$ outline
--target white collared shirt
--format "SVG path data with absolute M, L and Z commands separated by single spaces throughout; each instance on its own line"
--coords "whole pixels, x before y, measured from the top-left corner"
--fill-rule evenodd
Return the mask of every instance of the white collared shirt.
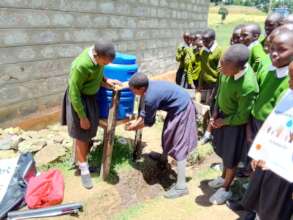
M 95 65 L 98 65 L 94 57 L 93 50 L 94 50 L 94 46 L 92 46 L 91 48 L 90 46 L 88 53 L 92 61 Z
M 258 42 L 260 41 L 256 40 L 251 43 L 250 44 L 248 47 L 250 50 L 256 45 L 260 43 Z
M 245 68 L 237 73 L 237 74 L 234 75 L 234 80 L 238 80 L 239 79 L 243 76 L 244 76 L 246 71 L 248 67 L 248 64 L 245 64 Z
M 276 73 L 277 78 L 282 78 L 288 76 L 289 68 L 289 66 L 286 66 L 279 68 L 276 67 L 271 64 L 270 68 L 269 66 L 269 71 L 275 71 Z
M 216 41 L 214 41 L 213 46 L 212 44 L 211 48 L 204 47 L 206 48 L 203 49 L 209 53 L 212 53 L 217 47 L 218 45 Z

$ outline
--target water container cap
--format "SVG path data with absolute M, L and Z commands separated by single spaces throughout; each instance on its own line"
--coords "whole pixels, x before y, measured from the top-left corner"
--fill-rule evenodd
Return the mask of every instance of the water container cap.
M 136 56 L 127 54 L 119 53 L 121 52 L 116 52 L 116 54 L 114 55 L 116 55 L 114 60 L 111 62 L 114 64 L 124 64 L 128 65 L 131 64 L 135 64 L 136 62 Z

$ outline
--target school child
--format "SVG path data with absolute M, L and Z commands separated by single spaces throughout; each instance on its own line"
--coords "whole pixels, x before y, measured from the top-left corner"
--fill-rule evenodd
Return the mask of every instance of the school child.
M 260 43 L 263 47 L 264 49 L 265 45 L 265 42 L 267 38 L 272 32 L 275 29 L 281 25 L 282 19 L 283 17 L 278 13 L 271 13 L 266 17 L 265 24 L 265 31 L 266 35 L 261 41 L 260 39 Z
M 230 190 L 230 186 L 235 176 L 238 163 L 240 162 L 242 150 L 245 142 L 245 128 L 248 121 L 252 106 L 257 95 L 258 91 L 258 87 L 255 74 L 248 63 L 249 57 L 249 50 L 245 45 L 239 44 L 234 44 L 227 50 L 221 59 L 221 75 L 219 81 L 219 86 L 216 98 L 216 109 L 211 120 L 213 139 L 213 144 L 215 148 L 215 152 L 222 158 L 224 166 L 223 175 L 214 180 L 210 181 L 207 185 L 218 190 L 210 197 L 209 201 L 213 204 L 222 204 L 231 198 L 232 194 Z
M 176 51 L 176 61 L 179 62 L 179 67 L 176 73 L 176 78 L 175 80 L 177 85 L 179 85 L 185 88 L 187 87 L 186 74 L 184 71 L 185 67 L 185 65 L 186 49 L 190 47 L 191 41 L 191 36 L 189 32 L 184 32 L 183 37 L 184 44 L 179 46 Z
M 162 135 L 162 146 L 163 150 L 162 157 L 167 161 L 167 155 L 169 155 L 177 161 L 177 182 L 170 190 L 166 192 L 164 196 L 167 198 L 176 198 L 188 194 L 185 171 L 186 167 L 186 159 L 189 153 L 195 148 L 197 139 L 196 116 L 196 112 L 195 107 L 188 93 L 182 88 L 175 84 L 164 81 L 156 81 L 148 80 L 147 76 L 141 73 L 137 73 L 130 79 L 129 84 L 130 89 L 137 95 L 143 97 L 144 101 L 144 106 L 138 119 L 127 124 L 126 129 L 130 131 L 139 129 L 145 126 L 151 126 L 155 123 L 156 111 L 161 110 L 166 111 L 167 115 L 165 119 Z
M 257 24 L 252 23 L 252 24 L 245 24 L 241 31 L 241 43 L 242 43 L 247 46 L 250 50 L 250 56 L 249 63 L 253 69 L 256 73 L 261 69 L 264 64 L 263 62 L 266 60 L 266 54 L 263 47 L 258 40 L 259 37 L 261 32 L 260 26 Z
M 211 105 L 214 101 L 215 92 L 219 75 L 219 71 L 218 67 L 220 58 L 222 53 L 222 49 L 218 45 L 216 41 L 216 35 L 214 29 L 208 29 L 203 32 L 202 36 L 202 40 L 204 48 L 200 52 L 199 58 L 201 65 L 201 74 L 199 80 L 199 90 L 202 94 L 201 93 L 202 100 L 204 104 Z
M 241 37 L 241 30 L 244 25 L 245 24 L 239 24 L 241 25 L 237 25 L 233 30 L 232 37 L 231 35 L 230 41 L 230 45 L 237 44 L 241 43 L 240 39 Z
M 270 55 L 273 66 L 269 68 L 261 73 L 261 80 L 259 84 L 260 88 L 260 92 L 252 110 L 252 122 L 251 120 L 252 135 L 254 136 L 260 128 L 263 123 L 283 95 L 288 89 L 289 80 L 288 75 L 288 66 L 293 56 L 293 31 L 280 27 L 271 33 Z M 260 220 L 290 220 L 293 206 L 292 197 L 293 190 L 292 183 L 290 184 L 282 178 L 270 171 L 257 168 L 251 177 L 250 184 L 242 203 L 246 210 L 252 210 L 256 212 Z M 252 160 L 252 167 L 255 168 L 256 162 Z M 263 164 L 258 162 L 258 165 L 262 166 Z M 282 28 L 282 32 L 278 30 Z
M 230 45 L 236 44 L 240 43 L 241 31 L 241 30 L 244 25 L 243 24 L 239 24 L 241 25 L 237 25 L 234 29 L 230 40 Z M 212 133 L 212 128 L 211 124 L 208 124 L 207 128 L 203 136 L 199 141 L 199 144 L 202 145 L 203 145 L 209 142 L 212 138 L 211 131 Z
M 92 138 L 96 135 L 99 117 L 98 108 L 99 110 L 96 100 L 96 94 L 100 87 L 103 86 L 111 88 L 120 83 L 115 80 L 108 79 L 103 76 L 103 66 L 111 62 L 115 56 L 115 51 L 114 46 L 111 42 L 105 41 L 98 41 L 94 46 L 85 49 L 72 63 L 69 78 L 68 87 L 65 93 L 62 108 L 62 116 L 61 125 L 67 125 L 69 135 L 74 138 L 76 157 L 81 175 L 81 181 L 83 186 L 88 189 L 92 188 L 93 186 L 87 162 L 87 156 L 89 152 L 91 138 Z
M 201 32 L 196 32 L 191 34 L 191 47 L 187 49 L 186 59 L 185 63 L 186 67 L 187 78 L 188 86 L 189 89 L 197 89 L 198 87 L 198 81 L 201 71 L 201 65 L 199 59 L 199 53 L 202 47 L 203 47 L 202 42 Z

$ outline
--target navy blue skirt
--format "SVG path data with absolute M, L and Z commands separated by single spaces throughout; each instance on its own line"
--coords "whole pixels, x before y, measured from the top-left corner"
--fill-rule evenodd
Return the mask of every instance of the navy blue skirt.
M 289 220 L 293 214 L 293 184 L 280 177 L 271 171 L 264 171 L 258 168 L 251 177 L 250 184 L 242 201 L 242 204 L 246 210 L 253 210 L 257 213 L 261 220 Z
M 243 149 L 245 145 L 245 133 L 246 125 L 241 125 L 237 126 L 225 126 L 217 129 L 213 129 L 212 131 L 213 139 L 213 146 L 215 151 L 218 156 L 222 158 L 223 162 L 225 168 L 235 168 L 241 160 L 242 155 L 243 153 Z M 220 117 L 225 117 L 222 112 L 221 114 L 220 112 Z

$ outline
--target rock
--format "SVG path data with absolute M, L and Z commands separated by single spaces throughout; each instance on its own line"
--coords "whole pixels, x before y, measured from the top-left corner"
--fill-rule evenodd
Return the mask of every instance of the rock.
M 42 149 L 47 144 L 45 140 L 37 139 L 38 140 L 30 139 L 25 139 L 25 140 L 18 144 L 18 150 L 22 153 L 32 152 L 36 152 Z
M 7 128 L 3 130 L 3 133 L 13 135 L 19 135 L 23 133 L 23 130 L 21 128 L 17 127 L 13 128 L 14 127 L 9 127 L 11 128 Z
M 74 141 L 70 140 L 68 141 L 67 139 L 65 142 L 64 140 L 62 144 L 63 148 L 65 148 L 67 150 L 72 150 L 73 142 Z
M 15 135 L 14 135 L 5 134 L 0 136 L 0 150 L 6 150 L 13 149 L 17 149 L 18 144 L 21 142 L 21 138 L 19 136 Z
M 14 158 L 18 155 L 20 154 L 13 150 L 1 150 L 0 153 L 0 159 Z
M 64 138 L 61 136 L 55 136 L 53 139 L 54 142 L 57 143 L 61 144 L 63 142 Z
M 39 166 L 44 165 L 57 160 L 61 157 L 65 155 L 66 152 L 64 148 L 52 143 L 49 144 L 41 150 L 35 154 L 34 158 L 36 162 L 37 166 Z

